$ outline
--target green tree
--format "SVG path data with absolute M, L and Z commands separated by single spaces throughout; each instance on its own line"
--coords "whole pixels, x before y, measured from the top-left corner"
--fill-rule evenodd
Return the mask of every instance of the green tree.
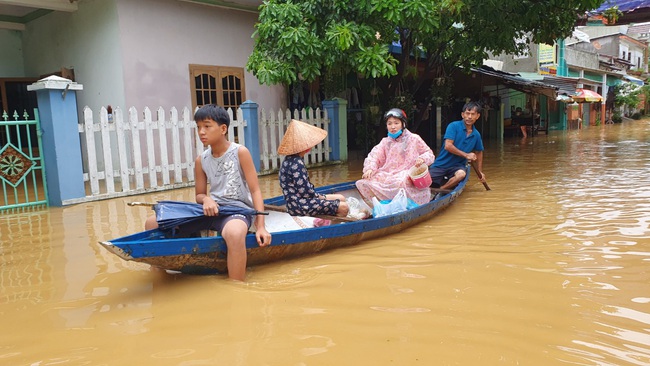
M 641 99 L 640 98 L 642 94 L 645 95 L 648 91 L 648 87 L 646 86 L 641 87 L 641 86 L 631 83 L 623 83 L 615 88 L 615 105 L 620 106 L 632 108 L 637 108 Z
M 603 0 L 357 0 L 353 1 L 333 0 L 266 0 L 260 8 L 259 18 L 256 26 L 254 50 L 247 63 L 247 68 L 264 84 L 291 84 L 300 80 L 312 81 L 319 77 L 325 80 L 338 80 L 350 73 L 373 79 L 380 90 L 380 102 L 383 109 L 387 108 L 389 102 L 403 93 L 413 96 L 424 106 L 431 102 L 444 105 L 448 101 L 454 73 L 481 64 L 489 53 L 519 53 L 525 50 L 528 42 L 516 42 L 522 40 L 549 44 L 570 34 L 579 15 L 598 7 Z M 401 44 L 401 53 L 391 53 L 391 45 Z

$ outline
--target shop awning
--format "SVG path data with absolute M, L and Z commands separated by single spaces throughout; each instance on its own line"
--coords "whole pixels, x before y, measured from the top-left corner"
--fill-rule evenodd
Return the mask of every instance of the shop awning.
M 635 84 L 642 86 L 644 85 L 644 81 L 642 80 L 629 75 L 624 75 L 623 78 Z
M 603 98 L 602 96 L 594 91 L 586 89 L 577 89 L 577 93 L 571 97 L 573 100 L 579 103 L 590 102 L 602 102 Z
M 562 77 L 547 75 L 545 75 L 543 81 L 548 84 L 555 85 L 559 88 L 556 100 L 567 103 L 572 103 L 577 100 L 579 102 L 589 102 L 579 97 L 579 90 L 586 90 L 589 92 L 593 92 L 590 90 L 577 87 L 580 84 L 589 86 L 593 88 L 597 88 L 598 84 L 592 80 L 582 78 Z M 594 93 L 600 97 L 599 101 L 602 101 L 602 96 L 596 93 Z
M 538 81 L 530 80 L 523 78 L 517 74 L 509 73 L 502 71 L 496 70 L 489 66 L 483 65 L 483 66 L 470 69 L 474 72 L 491 78 L 498 81 L 498 83 L 512 89 L 527 93 L 542 94 L 554 99 L 557 95 L 558 86 L 548 84 Z

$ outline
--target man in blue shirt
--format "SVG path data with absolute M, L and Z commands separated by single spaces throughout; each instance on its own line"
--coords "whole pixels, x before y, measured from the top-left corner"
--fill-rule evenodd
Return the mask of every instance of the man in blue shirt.
M 483 151 L 484 149 L 480 133 L 474 128 L 474 124 L 480 117 L 483 108 L 477 102 L 471 101 L 465 104 L 461 115 L 463 119 L 451 123 L 447 126 L 444 137 L 443 146 L 438 156 L 430 168 L 430 172 L 432 179 L 432 186 L 437 186 L 443 189 L 452 189 L 466 177 L 466 165 L 467 161 L 476 161 L 478 165 L 478 170 L 480 173 L 479 180 L 484 183 L 485 181 L 485 175 L 482 170 Z

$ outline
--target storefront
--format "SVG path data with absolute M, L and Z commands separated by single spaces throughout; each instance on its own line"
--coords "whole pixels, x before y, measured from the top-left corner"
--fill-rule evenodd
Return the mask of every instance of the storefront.
M 525 79 L 519 75 L 496 70 L 485 65 L 479 68 L 473 68 L 470 75 L 462 75 L 455 78 L 456 86 L 453 94 L 459 97 L 481 100 L 486 108 L 483 117 L 486 123 L 482 126 L 477 123 L 477 128 L 481 129 L 482 135 L 488 138 L 499 138 L 515 136 L 533 135 L 541 131 L 547 131 L 552 119 L 559 87 L 539 81 Z
M 564 77 L 545 75 L 543 81 L 548 84 L 554 85 L 558 87 L 558 99 L 557 118 L 551 120 L 558 122 L 549 126 L 549 129 L 556 130 L 578 129 L 585 125 L 595 125 L 602 120 L 601 116 L 604 110 L 603 97 L 600 92 L 601 84 L 593 80 L 584 78 Z

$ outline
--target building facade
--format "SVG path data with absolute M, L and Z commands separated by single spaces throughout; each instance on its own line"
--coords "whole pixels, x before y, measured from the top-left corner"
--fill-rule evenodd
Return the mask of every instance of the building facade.
M 78 94 L 79 112 L 85 105 L 96 111 L 101 107 L 144 108 L 192 107 L 212 102 L 227 106 L 237 106 L 247 99 L 254 100 L 262 107 L 275 110 L 286 107 L 285 92 L 282 86 L 262 86 L 253 75 L 244 69 L 254 44 L 252 37 L 257 16 L 256 6 L 242 7 L 232 2 L 232 7 L 203 5 L 214 2 L 190 2 L 178 0 L 84 0 L 73 3 L 75 9 L 68 11 L 48 11 L 44 15 L 16 17 L 18 26 L 6 26 L 0 30 L 1 54 L 0 61 L 0 86 L 9 82 L 10 88 L 4 91 L 2 110 L 21 109 L 26 105 L 14 102 L 16 92 L 35 81 L 52 74 L 70 78 L 84 86 L 84 90 Z

